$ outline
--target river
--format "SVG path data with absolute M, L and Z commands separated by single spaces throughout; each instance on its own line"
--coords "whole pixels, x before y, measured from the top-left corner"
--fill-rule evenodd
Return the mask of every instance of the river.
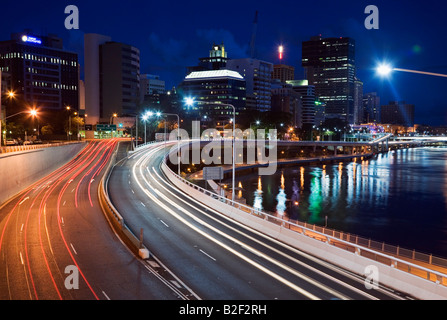
M 374 158 L 364 161 L 346 162 L 316 166 L 306 166 L 278 168 L 276 175 L 260 176 L 253 174 L 238 176 L 236 181 L 241 189 L 238 194 L 246 199 L 247 204 L 296 219 L 369 238 L 389 244 L 447 258 L 447 148 L 422 147 L 424 148 L 402 149 L 378 155 Z

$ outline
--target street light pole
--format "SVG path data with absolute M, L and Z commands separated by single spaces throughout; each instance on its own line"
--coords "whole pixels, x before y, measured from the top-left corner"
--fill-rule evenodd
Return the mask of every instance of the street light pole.
M 170 116 L 176 116 L 177 118 L 177 154 L 178 162 L 178 174 L 180 177 L 180 141 L 179 137 L 180 127 L 180 119 L 178 114 L 162 113 L 165 115 Z M 165 138 L 166 140 L 166 137 Z
M 233 147 L 232 154 L 232 200 L 234 203 L 235 197 L 235 125 L 236 121 L 235 114 L 235 109 L 234 105 L 230 104 L 222 103 L 207 103 L 205 104 L 217 105 L 230 106 L 233 110 L 233 124 L 232 145 L 232 149 Z M 185 101 L 188 106 L 192 106 L 194 103 L 194 99 L 190 97 L 186 98 L 185 97 Z
M 180 166 L 180 138 L 179 134 L 180 126 L 180 118 L 178 114 L 168 113 L 163 113 L 157 112 L 156 115 L 159 116 L 163 115 L 168 116 L 176 116 L 177 118 L 177 149 L 178 174 L 180 177 L 180 171 L 181 173 Z M 166 144 L 166 128 L 165 130 L 165 133 L 164 140 Z M 148 115 L 153 115 L 153 113 L 152 112 L 148 112 Z M 166 119 L 165 121 L 165 129 L 166 127 Z

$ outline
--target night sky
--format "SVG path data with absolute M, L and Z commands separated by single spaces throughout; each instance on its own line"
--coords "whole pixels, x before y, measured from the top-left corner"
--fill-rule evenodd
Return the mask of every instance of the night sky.
M 199 57 L 206 57 L 213 43 L 224 43 L 230 58 L 243 58 L 248 56 L 255 11 L 259 12 L 256 41 L 257 58 L 277 63 L 277 45 L 284 45 L 285 53 L 284 63 L 295 66 L 297 79 L 304 78 L 301 66 L 301 43 L 320 33 L 324 37 L 353 37 L 356 42 L 356 56 L 357 76 L 364 84 L 364 92 L 378 91 L 382 104 L 397 100 L 415 104 L 417 124 L 447 125 L 447 104 L 445 98 L 447 78 L 399 72 L 395 72 L 388 80 L 378 78 L 373 69 L 380 62 L 385 60 L 391 63 L 394 67 L 447 74 L 447 43 L 446 4 L 442 1 L 359 1 L 329 0 L 309 1 L 285 0 L 267 1 L 263 0 L 187 1 L 133 1 L 13 1 L 2 1 L 0 40 L 9 40 L 12 33 L 30 29 L 36 34 L 55 34 L 63 38 L 65 49 L 79 53 L 80 64 L 83 65 L 83 33 L 97 33 L 111 36 L 113 41 L 128 43 L 140 49 L 141 73 L 158 74 L 165 80 L 168 88 L 179 85 L 185 75 L 187 66 L 196 65 Z M 80 30 L 68 30 L 64 28 L 65 7 L 72 4 L 78 6 L 80 17 Z M 379 8 L 379 30 L 368 30 L 364 27 L 365 7 L 372 4 Z

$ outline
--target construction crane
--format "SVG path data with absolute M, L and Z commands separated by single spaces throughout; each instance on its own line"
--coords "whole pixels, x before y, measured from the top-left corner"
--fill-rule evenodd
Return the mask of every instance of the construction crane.
M 255 56 L 255 45 L 257 28 L 258 16 L 258 11 L 256 11 L 254 20 L 253 24 L 253 28 L 252 33 L 250 45 L 250 57 L 253 59 Z

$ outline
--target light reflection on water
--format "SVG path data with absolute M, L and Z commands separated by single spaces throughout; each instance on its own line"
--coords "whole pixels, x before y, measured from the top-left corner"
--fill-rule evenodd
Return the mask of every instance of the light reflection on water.
M 286 215 L 293 219 L 321 225 L 327 224 L 328 227 L 411 249 L 447 257 L 447 148 L 419 148 L 399 150 L 379 155 L 375 159 L 322 165 L 281 168 L 275 175 L 267 176 L 248 175 L 237 178 L 244 184 L 242 195 L 246 199 L 248 204 L 264 210 Z

